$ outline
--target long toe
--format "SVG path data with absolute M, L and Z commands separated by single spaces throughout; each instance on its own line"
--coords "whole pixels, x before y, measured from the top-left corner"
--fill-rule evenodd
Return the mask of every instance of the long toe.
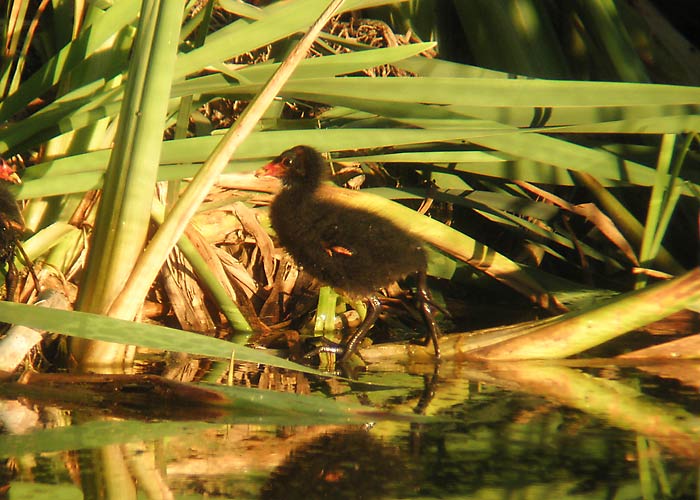
M 313 340 L 320 344 L 318 345 L 306 354 L 304 355 L 304 359 L 311 359 L 323 353 L 331 354 L 335 354 L 337 356 L 344 356 L 347 350 L 343 345 L 332 341 L 324 337 L 317 337 Z

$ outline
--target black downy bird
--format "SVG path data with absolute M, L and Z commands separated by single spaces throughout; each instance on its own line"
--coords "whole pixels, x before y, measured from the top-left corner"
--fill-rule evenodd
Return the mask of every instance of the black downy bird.
M 0 266 L 8 263 L 8 273 L 6 283 L 6 292 L 7 300 L 11 300 L 15 292 L 17 277 L 17 272 L 14 263 L 14 255 L 24 228 L 24 221 L 14 196 L 7 188 L 8 183 L 17 184 L 22 183 L 14 168 L 5 159 L 0 158 Z
M 7 188 L 7 183 L 18 184 L 21 182 L 13 167 L 4 159 L 0 157 L 0 264 L 6 263 L 10 255 L 14 254 L 14 245 L 23 231 L 24 225 L 24 221 L 15 198 Z
M 439 357 L 438 337 L 440 332 L 433 313 L 434 306 L 426 281 L 427 257 L 420 241 L 379 214 L 356 208 L 348 208 L 318 195 L 327 176 L 328 166 L 319 153 L 311 147 L 300 145 L 287 150 L 257 172 L 257 176 L 273 176 L 281 179 L 283 186 L 270 205 L 270 220 L 281 244 L 303 270 L 323 284 L 329 285 L 345 296 L 366 301 L 368 309 L 364 320 L 338 351 L 342 353 L 341 362 L 347 361 L 356 351 L 381 312 L 381 304 L 377 296 L 378 290 L 412 274 L 417 274 L 417 299 L 421 313 L 428 330 L 425 342 L 433 341 L 436 357 Z

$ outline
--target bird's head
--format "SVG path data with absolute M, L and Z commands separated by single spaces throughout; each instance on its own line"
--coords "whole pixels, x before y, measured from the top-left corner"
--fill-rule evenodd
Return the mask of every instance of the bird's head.
M 316 188 L 325 177 L 326 171 L 325 162 L 319 153 L 313 148 L 309 146 L 299 145 L 285 151 L 272 161 L 256 172 L 256 176 L 271 176 L 279 178 L 286 187 L 303 186 L 307 188 Z
M 0 180 L 1 180 L 16 184 L 21 184 L 21 179 L 17 174 L 14 167 L 11 165 L 4 159 L 0 157 Z

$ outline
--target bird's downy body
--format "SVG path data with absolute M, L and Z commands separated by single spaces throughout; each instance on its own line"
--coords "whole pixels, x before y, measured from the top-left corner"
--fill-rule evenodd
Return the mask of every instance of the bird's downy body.
M 419 241 L 406 234 L 389 221 L 367 211 L 345 208 L 340 209 L 331 203 L 289 190 L 283 190 L 275 200 L 270 211 L 271 224 L 276 230 L 280 243 L 294 259 L 308 274 L 353 298 L 363 298 L 409 275 L 426 269 L 425 253 Z

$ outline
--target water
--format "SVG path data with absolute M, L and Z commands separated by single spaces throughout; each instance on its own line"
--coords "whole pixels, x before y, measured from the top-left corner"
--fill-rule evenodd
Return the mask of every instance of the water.
M 290 415 L 290 410 L 269 416 L 269 411 L 213 415 L 194 421 L 179 413 L 177 422 L 164 419 L 162 407 L 156 419 L 144 411 L 143 419 L 116 418 L 104 404 L 99 412 L 18 398 L 0 401 L 14 421 L 5 419 L 1 439 L 0 487 L 6 498 L 192 498 L 370 499 L 374 498 L 525 499 L 595 499 L 698 498 L 698 470 L 700 427 L 698 394 L 694 375 L 700 365 L 692 363 L 623 368 L 601 362 L 584 368 L 542 363 L 514 363 L 483 366 L 443 363 L 436 374 L 430 366 L 365 374 L 360 381 L 374 385 L 319 379 L 307 380 L 314 391 L 333 395 L 344 405 L 362 405 L 404 416 L 387 420 L 379 411 L 353 420 Z M 405 417 L 423 415 L 420 422 Z

